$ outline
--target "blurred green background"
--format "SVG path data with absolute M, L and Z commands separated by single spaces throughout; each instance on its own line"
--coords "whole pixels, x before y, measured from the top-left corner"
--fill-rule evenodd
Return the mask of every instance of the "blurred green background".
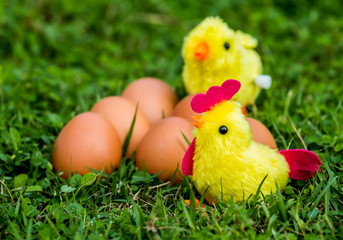
M 321 195 L 314 208 L 304 210 L 303 229 L 283 230 L 295 237 L 327 235 L 337 237 L 338 231 L 342 231 L 342 214 L 336 213 L 342 209 L 339 192 L 342 192 L 343 116 L 342 112 L 343 94 L 342 80 L 343 72 L 343 32 L 342 1 L 265 0 L 261 1 L 224 0 L 210 1 L 168 1 L 150 0 L 146 1 L 100 0 L 71 1 L 67 0 L 2 0 L 0 6 L 0 178 L 10 190 L 16 203 L 23 196 L 30 199 L 38 199 L 27 205 L 40 212 L 53 203 L 63 205 L 68 197 L 60 193 L 60 187 L 67 183 L 54 175 L 50 161 L 53 144 L 59 131 L 73 116 L 89 110 L 96 101 L 106 96 L 119 94 L 128 83 L 140 77 L 151 76 L 163 79 L 176 90 L 180 98 L 185 96 L 181 75 L 183 63 L 181 52 L 183 39 L 191 29 L 207 16 L 220 16 L 234 29 L 239 29 L 256 37 L 260 43 L 257 50 L 261 56 L 265 72 L 273 77 L 272 89 L 262 92 L 252 110 L 252 116 L 262 121 L 270 128 L 280 148 L 304 148 L 295 131 L 295 127 L 310 149 L 318 152 L 324 163 L 323 174 L 317 185 L 305 188 L 309 197 L 317 189 L 324 191 L 324 183 L 334 179 L 331 183 L 336 191 L 330 195 Z M 1 192 L 0 237 L 14 237 L 9 232 L 14 231 L 17 238 L 21 236 L 19 229 L 27 228 L 31 220 L 30 232 L 26 236 L 43 236 L 41 232 L 48 231 L 47 236 L 55 237 L 60 235 L 39 226 L 40 220 L 30 215 L 26 218 L 20 215 L 21 208 L 15 209 L 3 184 Z M 186 229 L 184 233 L 159 230 L 159 237 L 189 237 L 191 233 L 184 216 L 171 214 L 170 218 Z M 249 215 L 259 227 L 238 233 L 237 237 L 246 237 L 265 232 L 265 237 L 271 237 L 273 226 L 270 231 L 258 217 Z M 125 177 L 116 178 L 116 173 L 105 183 L 114 186 L 113 180 L 129 183 L 136 172 L 131 159 Z M 313 212 L 322 202 L 325 206 L 325 214 L 331 218 L 322 225 L 316 225 L 313 221 L 321 216 L 320 212 Z M 154 238 L 150 234 L 133 229 L 129 236 Z M 29 177 L 24 184 L 15 184 L 13 179 L 20 174 L 25 174 Z M 44 190 L 40 193 L 25 193 L 26 186 L 39 186 Z M 116 227 L 113 234 L 103 236 L 118 237 L 127 230 L 123 227 Z M 204 231 L 200 234 L 219 237 L 219 230 Z M 82 192 L 87 196 L 101 190 L 101 186 Z M 280 229 L 286 221 L 281 221 L 275 227 L 274 231 L 284 234 Z M 143 208 L 144 225 L 149 219 L 148 210 Z M 80 236 L 88 237 L 99 230 L 89 230 L 88 234 L 83 231 Z M 139 188 L 157 183 L 156 179 L 152 182 L 142 182 Z M 85 210 L 92 217 L 93 213 L 87 202 Z M 231 228 L 223 235 L 232 237 Z M 312 218 L 305 218 L 309 213 L 316 215 Z M 185 191 L 182 196 L 186 198 L 189 192 Z M 47 229 L 52 227 L 44 220 Z M 183 200 L 178 196 L 178 205 Z M 205 229 L 198 225 L 197 230 Z

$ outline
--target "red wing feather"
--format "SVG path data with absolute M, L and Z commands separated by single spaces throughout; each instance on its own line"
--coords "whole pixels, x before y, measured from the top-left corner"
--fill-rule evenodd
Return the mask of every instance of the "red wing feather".
M 193 161 L 195 150 L 195 144 L 196 138 L 194 138 L 186 152 L 183 159 L 182 164 L 182 171 L 185 176 L 188 175 L 193 175 L 193 167 L 194 159 Z

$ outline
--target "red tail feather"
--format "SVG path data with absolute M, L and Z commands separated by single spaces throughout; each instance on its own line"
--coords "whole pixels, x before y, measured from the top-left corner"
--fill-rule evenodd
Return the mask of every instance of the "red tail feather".
M 289 165 L 290 169 L 289 177 L 293 179 L 300 180 L 308 180 L 312 178 L 318 170 L 319 173 L 321 171 L 319 165 L 322 165 L 321 161 L 318 156 L 314 153 L 310 151 L 301 149 L 292 149 L 290 150 L 285 150 L 279 151 L 280 155 L 281 153 L 285 158 Z

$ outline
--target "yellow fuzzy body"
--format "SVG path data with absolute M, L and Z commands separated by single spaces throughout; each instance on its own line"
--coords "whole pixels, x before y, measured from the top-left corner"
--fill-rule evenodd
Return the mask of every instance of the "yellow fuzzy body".
M 275 150 L 252 141 L 252 136 L 250 127 L 243 114 L 241 113 L 240 104 L 234 102 L 226 101 L 216 105 L 202 116 L 203 125 L 195 131 L 196 140 L 193 171 L 193 175 L 192 179 L 198 191 L 202 193 L 208 188 L 205 198 L 211 203 L 216 203 L 222 196 L 224 201 L 232 198 L 236 201 L 240 201 L 247 198 L 252 194 L 255 194 L 263 178 L 268 174 L 261 188 L 261 192 L 266 195 L 276 191 L 276 182 L 280 190 L 285 189 L 289 176 L 289 167 L 284 157 Z M 224 135 L 220 134 L 218 130 L 220 126 L 226 126 L 229 131 Z
M 209 17 L 196 26 L 185 39 L 182 51 L 182 55 L 185 62 L 183 70 L 183 79 L 186 90 L 189 94 L 194 93 L 205 92 L 210 86 L 220 86 L 226 79 L 236 79 L 242 83 L 240 91 L 234 96 L 233 100 L 237 101 L 243 105 L 251 104 L 255 101 L 260 89 L 254 82 L 257 76 L 262 73 L 262 64 L 259 55 L 253 50 L 257 45 L 257 40 L 249 35 L 239 31 L 234 31 L 225 23 L 219 18 L 213 17 Z M 209 54 L 207 58 L 203 60 L 199 60 L 194 57 L 194 50 L 199 42 L 206 42 L 209 46 Z M 230 47 L 227 51 L 224 47 L 225 42 L 230 43 Z

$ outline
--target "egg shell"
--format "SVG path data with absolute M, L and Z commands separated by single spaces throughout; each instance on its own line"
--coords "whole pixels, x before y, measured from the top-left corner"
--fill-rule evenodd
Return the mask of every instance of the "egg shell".
M 253 141 L 254 141 L 261 144 L 266 145 L 273 149 L 277 149 L 277 146 L 273 136 L 266 126 L 259 121 L 255 119 L 248 117 L 246 119 L 250 125 L 253 137 Z
M 135 104 L 124 98 L 119 96 L 110 96 L 103 99 L 99 101 L 92 107 L 91 111 L 99 114 L 110 122 L 115 129 L 119 137 L 121 145 L 123 146 L 126 137 L 130 129 L 135 113 L 136 108 Z M 126 155 L 130 157 L 137 148 L 141 140 L 150 128 L 150 124 L 148 119 L 140 109 L 138 109 L 133 130 Z
M 191 102 L 192 98 L 197 94 L 191 94 L 182 99 L 180 102 L 178 102 L 173 111 L 172 116 L 176 116 L 181 117 L 191 122 L 192 122 L 195 120 L 191 117 L 201 115 L 201 113 L 197 113 L 192 110 L 191 106 Z
M 163 171 L 166 171 L 159 175 L 158 178 L 164 181 L 170 181 L 174 173 L 178 167 L 178 172 L 174 180 L 174 183 L 178 183 L 182 181 L 182 172 L 181 168 L 182 164 L 182 160 L 188 147 L 188 144 L 181 133 L 183 133 L 191 143 L 193 137 L 192 132 L 194 128 L 190 122 L 180 117 L 170 117 L 162 120 L 152 127 L 142 140 L 137 150 L 136 157 L 136 165 L 140 171 L 145 168 L 146 172 L 153 174 L 157 174 Z
M 66 171 L 60 176 L 66 179 L 69 177 L 70 172 L 77 173 L 81 175 L 91 172 L 90 168 L 97 170 L 102 170 L 103 167 L 105 173 L 111 173 L 111 165 L 115 170 L 118 166 L 122 156 L 122 151 L 118 135 L 112 125 L 106 120 L 98 114 L 90 112 L 86 112 L 78 115 L 68 122 L 59 134 L 54 145 L 54 151 L 52 155 L 52 163 L 56 172 Z
M 139 107 L 147 117 L 152 125 L 159 121 L 164 117 L 167 117 L 171 115 L 174 107 L 176 104 L 178 99 L 173 89 L 166 83 L 159 79 L 150 77 L 145 77 L 136 80 L 127 86 L 121 96 L 131 101 L 135 104 L 139 103 Z

